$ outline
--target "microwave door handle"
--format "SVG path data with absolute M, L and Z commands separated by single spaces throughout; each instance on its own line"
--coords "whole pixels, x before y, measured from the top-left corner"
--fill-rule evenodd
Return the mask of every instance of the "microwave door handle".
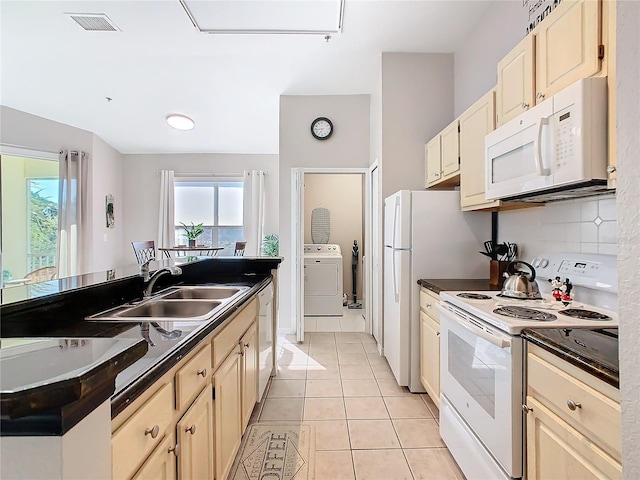
M 550 169 L 544 168 L 543 164 L 541 148 L 542 148 L 542 129 L 544 125 L 549 125 L 549 120 L 546 116 L 538 119 L 536 127 L 537 131 L 534 143 L 534 155 L 536 163 L 537 171 L 540 176 L 546 176 L 550 175 Z

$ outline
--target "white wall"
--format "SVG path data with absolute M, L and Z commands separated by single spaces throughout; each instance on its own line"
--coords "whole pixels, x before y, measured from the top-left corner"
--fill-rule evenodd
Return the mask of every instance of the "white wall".
M 458 116 L 497 83 L 497 64 L 519 41 L 525 37 L 528 14 L 521 1 L 494 1 L 494 6 L 489 9 L 470 33 L 464 43 L 455 53 L 454 79 L 455 89 L 455 110 L 454 118 Z
M 618 222 L 619 253 L 618 260 L 620 332 L 619 350 L 622 420 L 623 476 L 628 480 L 640 478 L 640 456 L 637 451 L 640 440 L 640 409 L 637 402 L 640 397 L 640 375 L 638 368 L 640 364 L 640 325 L 637 318 L 640 307 L 640 166 L 639 158 L 640 142 L 638 135 L 640 131 L 640 31 L 640 3 L 635 0 L 618 0 L 617 5 L 617 110 Z
M 292 279 L 291 264 L 291 170 L 296 167 L 339 168 L 367 168 L 369 164 L 370 95 L 307 96 L 303 95 L 290 96 L 280 96 L 280 187 L 279 199 L 280 221 L 280 255 L 284 257 L 284 262 L 280 265 L 279 278 L 280 285 L 291 285 Z M 279 328 L 286 331 L 292 331 L 296 328 L 291 317 L 291 289 L 281 288 L 279 300 Z M 310 133 L 311 122 L 320 115 L 330 118 L 334 126 L 334 134 L 326 141 L 317 141 Z
M 353 301 L 352 248 L 355 239 L 359 248 L 356 285 L 358 302 L 363 299 L 363 274 L 362 253 L 366 249 L 363 241 L 364 229 L 364 174 L 305 174 L 304 204 L 305 222 L 304 243 L 313 243 L 311 233 L 311 221 L 313 209 L 317 207 L 327 208 L 330 213 L 330 237 L 327 243 L 340 245 L 343 258 L 343 293 L 347 293 L 349 300 Z
M 383 198 L 401 189 L 424 189 L 425 162 L 424 151 L 424 144 L 453 120 L 453 54 L 401 53 L 382 53 L 382 64 L 381 121 L 382 127 L 381 138 L 382 194 Z
M 265 226 L 264 233 L 278 233 L 278 155 L 231 154 L 149 154 L 145 155 L 124 155 L 123 196 L 122 200 L 124 207 L 123 218 L 125 227 L 122 237 L 122 244 L 125 264 L 136 263 L 131 245 L 132 241 L 157 240 L 160 193 L 160 170 L 173 170 L 177 173 L 241 173 L 245 170 L 259 169 L 267 171 L 265 179 Z
M 88 188 L 90 193 L 88 206 L 91 214 L 86 227 L 87 243 L 84 266 L 85 273 L 99 271 L 120 266 L 122 253 L 121 242 L 117 237 L 114 241 L 104 241 L 100 225 L 104 223 L 104 192 L 117 192 L 121 185 L 122 173 L 122 155 L 91 132 L 0 105 L 0 116 L 2 120 L 2 127 L 0 131 L 0 143 L 24 149 L 48 152 L 58 152 L 65 149 L 74 150 L 82 150 L 88 154 L 89 164 Z

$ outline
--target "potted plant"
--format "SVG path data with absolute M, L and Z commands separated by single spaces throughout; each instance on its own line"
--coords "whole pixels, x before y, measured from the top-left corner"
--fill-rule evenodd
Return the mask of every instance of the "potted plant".
M 279 252 L 279 238 L 277 234 L 268 234 L 264 236 L 262 243 L 262 251 L 264 256 L 268 256 L 273 257 L 278 256 Z
M 196 243 L 196 238 L 204 232 L 203 223 L 196 225 L 192 222 L 191 226 L 187 226 L 184 222 L 179 222 L 182 224 L 187 236 L 188 240 L 188 247 L 195 247 Z

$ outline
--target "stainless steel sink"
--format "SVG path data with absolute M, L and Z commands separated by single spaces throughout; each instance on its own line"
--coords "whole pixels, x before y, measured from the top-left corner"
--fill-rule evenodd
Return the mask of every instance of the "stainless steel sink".
M 212 287 L 180 287 L 175 291 L 166 295 L 162 295 L 162 299 L 166 300 L 173 299 L 208 300 L 227 299 L 234 296 L 244 289 L 237 287 L 210 286 Z
M 219 285 L 211 285 L 209 286 L 194 286 L 172 287 L 163 292 L 159 292 L 156 296 L 137 304 L 127 304 L 87 317 L 88 321 L 121 322 L 151 322 L 155 321 L 188 322 L 206 321 L 213 316 L 216 310 L 250 288 L 245 286 L 234 287 Z

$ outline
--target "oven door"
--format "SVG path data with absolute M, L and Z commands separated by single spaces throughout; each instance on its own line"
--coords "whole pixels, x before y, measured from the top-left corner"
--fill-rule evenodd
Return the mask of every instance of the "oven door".
M 441 352 L 441 392 L 492 456 L 511 478 L 522 477 L 522 339 L 507 334 L 450 304 L 437 305 L 440 312 Z

